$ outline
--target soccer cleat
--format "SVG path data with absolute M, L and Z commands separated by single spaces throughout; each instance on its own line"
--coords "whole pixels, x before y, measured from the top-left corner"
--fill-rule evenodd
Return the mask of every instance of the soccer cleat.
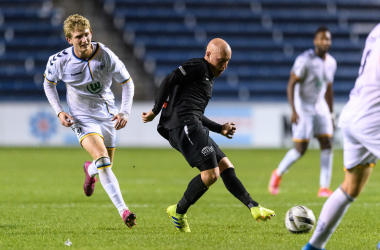
M 326 250 L 324 249 L 320 249 L 313 246 L 309 243 L 308 243 L 301 249 L 304 250 Z
M 172 205 L 167 208 L 167 213 L 169 218 L 172 218 L 176 228 L 181 232 L 191 232 L 190 228 L 187 221 L 187 217 L 186 214 L 178 214 L 176 213 L 177 205 Z
M 274 211 L 266 208 L 262 207 L 260 205 L 257 207 L 251 207 L 250 209 L 253 216 L 255 220 L 259 221 L 261 220 L 266 221 L 267 219 L 271 219 L 271 216 L 275 216 L 276 215 Z
M 122 218 L 125 224 L 130 228 L 131 228 L 135 225 L 137 225 L 136 221 L 135 223 L 136 218 L 137 218 L 135 214 L 130 212 L 127 208 L 123 213 Z
M 275 169 L 272 173 L 270 181 L 268 187 L 269 192 L 273 195 L 277 195 L 279 191 L 279 186 L 281 182 L 282 177 L 278 175 L 276 170 Z
M 83 167 L 85 174 L 86 177 L 85 178 L 84 186 L 83 187 L 85 195 L 89 197 L 90 196 L 93 194 L 95 186 L 95 184 L 98 180 L 97 181 L 96 177 L 91 178 L 89 174 L 88 173 L 88 168 L 92 162 L 88 161 L 86 161 L 83 165 Z
M 318 195 L 318 197 L 328 197 L 334 192 L 332 191 L 331 190 L 327 188 L 322 188 L 322 186 L 319 190 Z

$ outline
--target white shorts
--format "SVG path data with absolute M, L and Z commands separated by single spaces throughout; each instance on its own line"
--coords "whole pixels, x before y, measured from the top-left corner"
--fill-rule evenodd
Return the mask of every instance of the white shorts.
M 78 115 L 80 116 L 73 116 L 74 120 L 74 124 L 71 126 L 73 130 L 76 134 L 80 144 L 84 138 L 90 135 L 98 135 L 102 137 L 105 145 L 107 149 L 114 149 L 116 145 L 116 129 L 114 128 L 116 121 L 111 121 L 112 117 L 102 118 L 87 116 Z
M 333 126 L 330 114 L 329 113 L 323 114 L 310 114 L 299 112 L 299 119 L 298 124 L 292 124 L 293 136 L 293 141 L 298 142 L 308 142 L 310 139 L 312 130 L 314 137 L 332 137 L 333 133 Z
M 374 167 L 377 161 L 380 156 L 380 127 L 370 128 L 364 129 L 360 129 L 348 127 L 344 127 L 340 130 L 342 130 L 343 137 L 344 159 L 344 166 L 346 169 L 350 169 L 359 165 L 362 166 L 367 166 Z

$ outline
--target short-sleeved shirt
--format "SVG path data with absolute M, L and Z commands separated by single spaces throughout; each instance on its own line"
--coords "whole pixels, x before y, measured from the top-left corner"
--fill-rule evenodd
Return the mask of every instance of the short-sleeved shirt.
M 173 71 L 175 75 L 175 79 L 178 83 L 170 92 L 169 96 L 163 107 L 161 116 L 159 126 L 169 130 L 188 124 L 200 122 L 201 118 L 210 99 L 211 99 L 213 87 L 213 79 L 214 77 L 207 61 L 203 58 L 198 58 L 194 59 L 191 59 L 182 64 L 179 68 Z
M 333 83 L 335 74 L 337 67 L 336 60 L 332 56 L 327 53 L 325 60 L 316 55 L 313 49 L 311 49 L 306 51 L 297 57 L 293 66 L 291 72 L 298 80 L 295 90 L 295 99 L 299 98 L 302 103 L 312 103 L 314 104 L 324 99 L 324 97 L 328 84 Z
M 116 55 L 107 47 L 100 43 L 92 42 L 93 50 L 91 57 L 85 60 L 77 57 L 74 53 L 74 48 L 70 47 L 58 53 L 53 55 L 49 58 L 45 72 L 45 76 L 46 80 L 57 85 L 61 81 L 66 82 L 67 94 L 67 100 L 71 115 L 89 115 L 102 117 L 111 116 L 118 113 L 118 111 L 114 104 L 114 96 L 111 91 L 112 77 L 119 83 L 123 84 L 129 81 L 130 76 L 124 65 Z
M 361 61 L 361 65 L 359 69 L 358 76 L 356 80 L 354 88 L 350 91 L 350 99 L 343 109 L 339 118 L 339 126 L 342 127 L 350 126 L 361 129 L 374 127 L 378 127 L 380 124 L 380 24 L 378 24 L 370 33 L 367 38 Z

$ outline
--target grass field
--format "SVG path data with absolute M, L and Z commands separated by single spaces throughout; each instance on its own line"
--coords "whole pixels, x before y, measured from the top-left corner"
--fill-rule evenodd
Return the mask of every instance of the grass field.
M 269 222 L 256 222 L 246 208 L 226 190 L 221 179 L 187 212 L 192 233 L 184 234 L 177 232 L 165 213 L 167 206 L 174 204 L 181 198 L 189 181 L 199 172 L 195 169 L 191 169 L 180 154 L 172 149 L 116 149 L 114 165 L 113 169 L 119 181 L 124 199 L 131 210 L 138 215 L 137 226 L 132 229 L 127 228 L 99 182 L 97 183 L 94 195 L 89 198 L 84 195 L 82 187 L 84 179 L 82 163 L 89 158 L 84 149 L 8 148 L 0 148 L 0 157 L 2 162 L 0 188 L 0 249 L 194 249 L 300 249 L 310 238 L 311 234 L 297 235 L 289 234 L 284 225 L 284 217 L 287 210 L 294 205 L 305 205 L 312 209 L 317 218 L 325 199 L 317 197 L 319 178 L 319 151 L 311 150 L 298 162 L 284 178 L 279 196 L 275 197 L 268 194 L 267 187 L 270 175 L 287 150 L 224 150 L 234 165 L 238 176 L 254 199 L 264 206 L 275 210 L 277 216 Z M 379 231 L 380 218 L 379 183 L 380 172 L 376 168 L 362 195 L 351 206 L 338 229 L 327 245 L 327 249 L 375 249 L 380 238 Z M 342 160 L 342 151 L 335 151 L 332 189 L 336 189 L 343 179 Z M 69 247 L 63 244 L 68 238 L 74 244 Z

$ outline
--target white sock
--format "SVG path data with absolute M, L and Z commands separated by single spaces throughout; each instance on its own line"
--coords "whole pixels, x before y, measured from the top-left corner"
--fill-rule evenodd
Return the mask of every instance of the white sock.
M 95 164 L 95 159 L 88 168 L 88 174 L 89 174 L 91 178 L 95 177 L 96 174 L 98 174 L 98 172 L 97 168 Z
M 349 207 L 351 202 L 355 200 L 346 193 L 339 187 L 327 200 L 324 205 L 320 214 L 316 228 L 309 242 L 313 246 L 317 248 L 324 249 L 327 242 L 339 224 L 344 215 Z
M 287 172 L 291 165 L 301 157 L 301 154 L 294 148 L 293 148 L 288 151 L 283 159 L 280 163 L 277 169 L 277 174 L 280 176 Z
M 332 173 L 332 169 L 333 153 L 332 149 L 323 149 L 322 151 L 321 149 L 320 162 L 320 187 L 325 188 L 329 188 L 330 186 L 331 179 Z
M 103 187 L 109 196 L 111 200 L 115 206 L 118 210 L 121 217 L 124 211 L 124 210 L 128 209 L 122 197 L 118 181 L 111 168 L 111 164 L 110 159 L 109 157 L 101 157 L 95 161 L 96 166 L 98 170 L 99 176 L 100 181 Z
M 103 169 L 99 169 L 99 177 L 100 181 L 111 200 L 118 210 L 121 217 L 124 211 L 124 210 L 128 209 L 122 197 L 120 189 L 119 184 L 111 168 L 105 168 Z

